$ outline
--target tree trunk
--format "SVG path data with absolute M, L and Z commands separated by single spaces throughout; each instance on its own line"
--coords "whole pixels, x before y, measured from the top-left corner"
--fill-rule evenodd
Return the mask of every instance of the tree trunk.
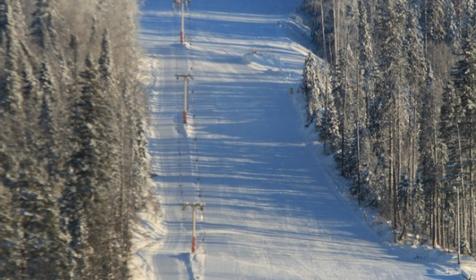
M 338 0 L 333 0 L 333 15 L 334 33 L 334 64 L 336 64 L 338 60 L 338 37 Z
M 356 116 L 357 114 L 356 119 L 357 117 L 356 124 L 356 128 L 357 148 L 357 193 L 358 203 L 360 206 L 361 200 L 361 164 L 360 143 L 360 68 L 358 65 L 357 70 L 357 89 Z
M 394 205 L 394 188 L 395 186 L 393 185 L 394 179 L 393 171 L 394 163 L 393 157 L 394 153 L 394 148 L 393 141 L 394 143 L 393 130 L 393 125 L 390 125 L 389 128 L 390 137 L 389 138 L 389 153 L 388 178 L 388 182 L 389 188 L 388 186 L 389 194 L 389 205 L 391 205 L 390 214 L 392 218 L 392 224 L 394 232 L 394 239 L 395 243 L 397 241 L 396 226 L 395 203 Z
M 327 52 L 327 47 L 325 29 L 325 15 L 324 6 L 323 4 L 324 0 L 322 0 L 320 1 L 321 19 L 321 28 L 323 44 L 324 58 L 327 61 L 329 61 L 329 58 Z
M 474 247 L 474 210 L 475 204 L 474 199 L 474 187 L 473 182 L 474 184 L 473 171 L 473 142 L 474 140 L 472 136 L 472 131 L 470 131 L 469 144 L 469 160 L 470 170 L 469 174 L 470 176 L 469 181 L 470 203 L 469 208 L 470 206 L 469 216 L 470 214 L 470 233 L 469 231 L 470 240 L 469 242 L 471 251 L 473 251 Z

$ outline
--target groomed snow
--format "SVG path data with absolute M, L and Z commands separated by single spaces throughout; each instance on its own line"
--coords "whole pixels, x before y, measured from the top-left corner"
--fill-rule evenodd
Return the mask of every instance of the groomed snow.
M 148 0 L 143 7 L 141 41 L 149 57 L 151 90 L 149 104 L 152 129 L 149 146 L 162 210 L 165 231 L 137 252 L 145 264 L 142 273 L 137 273 L 136 279 L 214 279 L 218 280 L 247 279 L 291 280 L 300 279 L 461 279 L 451 256 L 432 251 L 387 245 L 367 224 L 358 210 L 338 192 L 338 187 L 344 182 L 336 176 L 331 158 L 321 154 L 315 134 L 305 131 L 300 98 L 293 93 L 299 87 L 304 59 L 309 45 L 302 22 L 292 15 L 301 0 L 193 0 L 186 23 L 190 44 L 185 48 L 178 44 L 179 18 L 169 1 Z M 182 211 L 183 202 L 206 202 L 204 221 L 199 223 L 199 254 L 190 256 L 191 210 Z M 183 84 L 174 75 L 192 73 L 190 125 L 185 127 L 181 122 Z

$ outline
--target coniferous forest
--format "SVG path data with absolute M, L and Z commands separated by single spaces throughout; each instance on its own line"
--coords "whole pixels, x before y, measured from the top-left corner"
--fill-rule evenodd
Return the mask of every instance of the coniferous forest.
M 393 228 L 395 241 L 411 240 L 450 250 L 459 249 L 469 255 L 476 250 L 476 16 L 476 2 L 471 0 L 304 0 L 303 9 L 309 16 L 317 56 L 310 54 L 306 61 L 303 86 L 307 97 L 309 124 L 315 124 L 328 152 L 333 153 L 342 174 L 352 182 L 351 191 L 361 205 L 377 208 Z
M 136 45 L 137 1 L 119 0 L 0 0 L 0 229 L 0 279 L 127 279 L 129 254 L 131 250 L 131 223 L 142 206 L 147 170 L 143 91 L 138 79 L 138 49 Z
M 140 50 L 138 46 L 138 0 L 0 0 L 0 280 L 31 280 L 71 279 L 86 280 L 129 279 L 133 228 L 148 199 L 149 171 L 146 132 L 146 99 L 139 75 Z M 391 228 L 394 241 L 409 244 L 426 244 L 449 251 L 472 255 L 476 252 L 476 0 L 302 0 L 301 11 L 310 28 L 314 48 L 305 61 L 302 84 L 307 102 L 307 125 L 318 131 L 326 153 L 333 155 L 339 171 L 350 183 L 350 192 L 362 207 L 374 208 Z M 239 228 L 252 229 L 236 235 L 250 247 L 258 240 L 267 240 L 256 254 L 244 253 L 229 240 L 223 241 L 223 248 L 231 257 L 242 256 L 244 264 L 262 261 L 264 269 L 277 261 L 288 244 L 296 241 L 299 232 L 305 242 L 290 253 L 314 246 L 316 254 L 322 253 L 322 235 L 309 230 L 311 225 L 318 225 L 316 212 L 337 202 L 310 195 L 312 202 L 298 208 L 299 201 L 283 191 L 284 186 L 301 183 L 294 169 L 312 168 L 310 159 L 300 162 L 277 152 L 280 145 L 273 145 L 273 152 L 263 153 L 263 148 L 252 150 L 229 148 L 237 154 L 224 152 L 225 141 L 214 139 L 211 130 L 193 139 L 197 155 L 184 157 L 192 151 L 181 150 L 182 135 L 172 135 L 170 139 L 177 139 L 177 152 L 171 143 L 153 148 L 176 157 L 178 169 L 162 173 L 181 181 L 189 175 L 208 188 L 228 193 L 206 197 L 232 203 L 233 216 L 225 212 L 213 213 L 214 217 L 233 217 L 216 226 L 234 234 L 238 231 L 231 226 L 237 210 L 244 216 Z M 227 93 L 237 95 L 249 90 L 236 77 L 260 76 L 274 82 L 282 78 L 283 69 L 273 70 L 279 61 L 259 44 L 268 30 L 258 26 L 250 36 L 236 23 L 265 24 L 259 20 L 244 19 L 243 2 L 236 5 L 235 16 L 228 18 L 206 12 L 201 20 L 213 16 L 217 29 L 209 32 L 234 42 L 217 48 L 218 40 L 201 43 L 207 54 L 197 69 L 224 77 L 217 69 L 223 67 L 236 84 Z M 153 48 L 167 62 L 186 63 L 201 51 L 189 56 L 189 41 L 181 46 L 162 42 Z M 193 108 L 198 97 L 215 112 L 207 116 L 205 110 L 197 111 L 211 119 L 220 117 L 224 82 L 216 92 L 208 86 L 206 94 L 194 95 Z M 154 266 L 163 265 L 156 257 L 185 259 L 184 269 L 194 277 L 198 266 L 194 248 L 190 259 L 174 243 L 172 255 L 153 253 Z M 288 215 L 276 223 L 272 215 L 262 218 L 256 213 L 265 211 L 281 213 L 270 206 L 276 197 L 283 199 Z M 181 34 L 181 40 L 200 38 L 174 29 L 179 20 L 174 14 L 175 20 L 157 20 L 167 32 Z M 163 193 L 181 206 L 184 198 L 166 190 L 176 188 L 173 182 L 165 182 Z M 214 176 L 223 175 L 219 187 L 197 171 L 209 168 Z M 171 222 L 180 226 L 179 239 L 189 235 L 182 207 L 182 219 Z M 327 177 L 325 186 L 315 186 L 321 173 L 308 183 L 325 194 L 334 182 Z M 192 34 L 209 27 L 183 17 Z M 366 229 L 359 224 L 342 231 L 362 237 Z M 342 211 L 328 221 L 350 223 Z M 244 133 L 242 137 L 252 143 L 267 139 Z M 362 240 L 339 237 L 342 252 L 350 242 Z M 250 58 L 266 65 L 253 72 Z M 278 171 L 297 176 L 287 181 L 274 173 Z M 238 60 L 244 49 L 254 44 L 258 47 Z M 278 155 L 290 166 L 272 165 Z M 273 246 L 283 251 L 268 255 L 262 253 Z M 284 35 L 273 42 L 287 50 L 289 42 L 280 42 Z M 235 113 L 246 119 L 248 111 L 243 107 Z M 273 178 L 280 189 L 261 182 Z M 244 207 L 240 197 L 246 197 L 254 207 Z M 303 213 L 312 213 L 305 223 L 299 222 Z M 188 0 L 173 3 L 192 9 Z M 212 12 L 217 3 L 202 1 Z M 269 18 L 271 28 L 282 27 L 284 21 L 277 24 Z M 288 231 L 277 231 L 274 225 L 289 226 Z M 175 126 L 189 125 L 205 132 L 203 127 L 179 122 Z M 178 122 L 164 114 L 159 121 Z M 223 56 L 213 59 L 209 47 Z M 163 50 L 180 49 L 172 57 Z M 226 163 L 233 156 L 242 157 L 241 161 Z M 239 130 L 231 118 L 229 130 Z M 196 149 L 208 141 L 212 148 Z M 310 255 L 302 255 L 300 260 L 313 261 Z M 161 78 L 175 80 L 174 72 Z M 241 100 L 235 97 L 233 106 L 239 107 Z M 271 131 L 268 136 L 278 137 L 282 134 Z M 212 157 L 224 163 L 213 165 Z M 147 20 L 158 17 L 154 10 Z M 264 3 L 253 3 L 259 11 Z M 259 104 L 256 95 L 248 100 Z M 202 194 L 199 188 L 197 199 L 202 202 Z M 165 38 L 163 33 L 147 35 Z M 261 126 L 242 126 L 251 130 Z M 338 232 L 335 227 L 325 234 Z M 208 229 L 199 227 L 201 234 Z M 234 50 L 229 53 L 219 48 Z

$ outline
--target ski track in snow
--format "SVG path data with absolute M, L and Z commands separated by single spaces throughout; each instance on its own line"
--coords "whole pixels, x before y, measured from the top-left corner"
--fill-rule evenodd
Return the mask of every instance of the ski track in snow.
M 158 80 L 152 85 L 149 100 L 153 130 L 149 146 L 152 159 L 152 172 L 157 174 L 158 194 L 161 198 L 167 234 L 160 247 L 142 251 L 152 260 L 151 279 L 270 279 L 457 279 L 455 265 L 415 259 L 416 250 L 385 245 L 337 190 L 335 175 L 329 166 L 333 166 L 329 157 L 320 155 L 306 134 L 299 106 L 292 105 L 296 98 L 289 93 L 299 87 L 304 59 L 310 44 L 290 16 L 300 4 L 300 0 L 193 0 L 186 22 L 186 33 L 192 44 L 187 48 L 178 45 L 179 18 L 169 1 L 147 0 L 143 8 L 141 42 L 151 60 L 159 58 Z M 182 203 L 197 201 L 206 202 L 205 219 L 198 224 L 200 250 L 197 256 L 190 256 L 191 222 L 190 209 L 182 211 Z M 183 82 L 176 80 L 175 74 L 192 72 L 190 126 L 184 127 L 181 122 Z

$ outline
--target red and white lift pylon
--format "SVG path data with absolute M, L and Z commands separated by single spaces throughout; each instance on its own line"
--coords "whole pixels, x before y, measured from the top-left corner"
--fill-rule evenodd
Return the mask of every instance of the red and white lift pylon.
M 200 202 L 196 203 L 184 203 L 183 208 L 184 212 L 189 206 L 192 210 L 192 244 L 191 251 L 193 255 L 196 251 L 197 247 L 196 227 L 196 212 L 199 211 L 203 213 L 205 205 L 205 204 Z
M 180 26 L 180 42 L 182 45 L 185 44 L 185 7 L 190 4 L 191 0 L 175 0 L 175 4 L 176 8 L 180 6 L 181 28 Z
M 190 74 L 177 74 L 176 76 L 177 80 L 182 79 L 183 79 L 184 83 L 184 95 L 183 114 L 183 123 L 186 124 L 187 124 L 187 116 L 189 109 L 189 86 L 190 80 L 193 80 L 193 76 Z

